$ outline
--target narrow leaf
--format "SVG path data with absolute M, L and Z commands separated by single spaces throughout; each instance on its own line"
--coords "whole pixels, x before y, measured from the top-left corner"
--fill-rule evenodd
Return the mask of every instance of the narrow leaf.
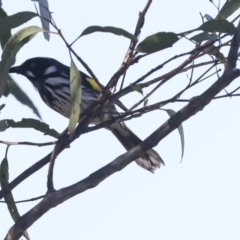
M 25 44 L 33 38 L 38 32 L 42 31 L 42 29 L 36 26 L 32 26 L 30 27 L 24 28 L 20 30 L 11 37 L 5 46 L 3 50 L 2 56 L 2 60 L 0 63 L 0 97 L 3 95 L 9 70 L 12 64 L 14 63 L 16 54 L 21 48 Z
M 73 60 L 71 60 L 70 75 L 70 80 L 71 100 L 71 112 L 68 129 L 69 130 L 69 134 L 70 140 L 74 134 L 75 128 L 79 120 L 80 114 L 81 94 L 82 96 L 81 83 L 81 76 Z
M 1 188 L 2 188 L 8 184 L 9 177 L 8 166 L 8 160 L 5 158 L 4 158 L 1 163 L 0 168 L 0 176 Z
M 215 40 L 217 39 L 217 35 L 215 34 L 210 34 L 206 32 L 204 32 L 199 34 L 198 34 L 190 38 L 192 40 L 199 43 L 200 42 L 208 40 Z
M 233 24 L 227 21 L 227 20 L 220 19 L 218 20 L 211 20 L 202 24 L 198 29 L 201 30 L 208 32 L 213 32 L 226 33 L 230 35 L 233 35 L 236 31 L 236 29 Z
M 48 31 L 44 31 L 43 34 L 45 39 L 49 41 L 50 37 L 49 31 L 50 29 L 50 16 L 48 0 L 38 0 L 39 4 L 40 16 L 41 16 L 42 28 Z
M 4 95 L 6 97 L 10 94 L 11 90 L 10 85 L 8 80 L 7 80 L 4 92 L 3 96 Z
M 141 94 L 142 95 L 143 95 L 143 91 L 140 85 L 132 85 L 131 83 L 131 88 L 135 91 Z
M 10 119 L 0 120 L 0 131 L 4 131 L 8 128 L 10 127 L 15 128 L 32 128 L 45 134 L 51 136 L 55 138 L 58 138 L 60 134 L 55 130 L 54 129 L 50 129 L 49 125 L 45 123 L 35 119 L 23 119 L 20 121 L 16 122 L 13 120 Z
M 144 107 L 147 106 L 149 100 L 147 98 L 144 102 Z
M 16 205 L 14 202 L 14 198 L 12 194 L 13 193 L 10 193 L 4 196 L 4 200 L 5 200 L 10 214 L 12 218 L 14 221 L 15 222 L 20 218 L 20 214 L 19 213 Z M 4 158 L 1 163 L 0 170 L 0 178 L 1 188 L 2 188 L 6 187 L 9 183 L 9 175 L 8 160 L 5 158 Z M 23 234 L 27 240 L 30 240 L 29 236 L 27 232 L 28 231 L 24 231 L 24 234 Z
M 41 116 L 38 110 L 32 101 L 27 95 L 17 84 L 12 78 L 9 74 L 8 76 L 7 79 L 8 80 L 7 83 L 8 83 L 7 86 L 9 86 L 10 90 L 10 92 L 18 101 L 24 105 L 25 105 L 32 109 L 35 114 L 41 119 Z
M 17 27 L 25 23 L 34 17 L 38 16 L 36 13 L 32 12 L 20 12 L 10 16 L 5 16 L 5 17 L 0 19 L 0 35 L 4 34 L 4 33 L 8 32 L 12 29 Z
M 219 12 L 216 18 L 217 19 L 226 19 L 236 11 L 239 9 L 240 5 L 240 0 L 229 0 L 231 1 L 226 1 L 225 3 Z
M 134 41 L 137 41 L 136 37 L 132 34 L 123 29 L 109 26 L 104 27 L 98 26 L 89 26 L 91 27 L 87 27 L 81 34 L 80 37 L 96 32 L 104 32 L 111 33 L 116 35 L 123 36 Z
M 213 19 L 210 15 L 206 14 L 204 16 L 207 21 L 209 21 Z
M 11 36 L 11 31 L 9 30 L 4 33 L 0 35 L 0 40 L 2 49 L 3 49 L 5 45 Z M 7 15 L 5 11 L 1 8 L 0 9 L 0 21 L 5 18 L 7 17 Z
M 1 114 L 1 110 L 6 106 L 5 104 L 1 104 L 0 107 L 0 112 Z
M 8 127 L 7 121 L 5 120 L 0 120 L 0 132 L 1 132 L 5 131 Z
M 178 35 L 172 32 L 160 32 L 149 36 L 139 43 L 136 49 L 137 52 L 150 53 L 154 52 L 170 47 L 176 42 L 179 40 Z
M 4 197 L 5 201 L 7 201 L 7 204 L 10 214 L 15 222 L 20 216 L 16 207 L 12 193 L 10 193 Z M 9 176 L 8 160 L 5 158 L 4 158 L 1 163 L 1 178 L 0 176 L 1 182 L 1 188 L 3 188 L 8 185 L 9 177 Z
M 181 123 L 178 128 L 179 133 L 180 135 L 182 150 L 181 163 L 183 158 L 184 152 L 184 143 L 185 145 L 184 136 L 183 126 Z M 170 117 L 174 115 L 176 112 L 174 110 L 170 109 L 161 109 L 167 112 Z

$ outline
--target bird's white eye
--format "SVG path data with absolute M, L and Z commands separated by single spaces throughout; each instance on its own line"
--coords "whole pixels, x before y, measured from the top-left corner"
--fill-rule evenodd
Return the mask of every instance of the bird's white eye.
M 31 63 L 30 66 L 30 68 L 34 68 L 35 67 L 35 63 Z

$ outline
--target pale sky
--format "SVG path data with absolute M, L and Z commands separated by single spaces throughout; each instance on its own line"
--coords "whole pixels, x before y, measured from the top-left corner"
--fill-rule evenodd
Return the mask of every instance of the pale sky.
M 155 147 L 164 160 L 166 165 L 152 174 L 140 168 L 134 163 L 110 177 L 95 188 L 85 192 L 52 209 L 28 229 L 29 236 L 35 240 L 47 239 L 122 240 L 156 240 L 189 240 L 240 239 L 239 224 L 240 226 L 239 162 L 240 110 L 238 98 L 214 100 L 202 111 L 183 124 L 185 137 L 185 154 L 181 164 L 181 146 L 178 132 L 174 131 Z M 68 41 L 72 42 L 86 27 L 93 25 L 120 27 L 133 33 L 139 14 L 148 0 L 98 1 L 94 0 L 84 1 L 48 1 L 55 21 Z M 54 176 L 55 188 L 59 189 L 79 181 L 126 151 L 111 133 L 103 129 L 82 136 L 77 140 L 57 158 Z M 162 31 L 183 32 L 200 26 L 202 22 L 199 12 L 213 16 L 218 13 L 209 1 L 197 0 L 193 1 L 161 0 L 154 0 L 146 18 L 140 41 L 151 34 Z M 87 62 L 102 83 L 106 84 L 110 78 L 119 67 L 130 42 L 127 39 L 109 34 L 97 33 L 82 38 L 74 46 L 75 51 Z M 52 34 L 49 43 L 39 34 L 29 43 L 22 48 L 17 56 L 16 66 L 29 58 L 42 56 L 55 58 L 68 66 L 70 62 L 68 51 L 60 37 Z M 10 181 L 27 168 L 50 152 L 53 147 L 12 146 L 9 150 Z M 127 74 L 126 84 L 133 82 L 147 71 L 173 56 L 191 50 L 195 46 L 182 39 L 173 48 L 162 51 L 133 66 Z M 67 126 L 68 120 L 48 108 L 42 101 L 28 80 L 18 75 L 13 75 L 14 79 L 29 95 L 39 109 L 44 121 L 60 132 Z M 15 200 L 31 199 L 46 193 L 46 177 L 48 168 L 44 167 L 13 190 Z M 128 126 L 143 139 L 147 137 L 169 117 L 162 111 L 156 111 L 127 122 Z M 17 121 L 23 118 L 37 118 L 30 109 L 17 102 L 13 97 L 1 99 L 0 105 L 5 102 L 6 106 L 1 113 L 1 119 L 13 119 Z M 1 134 L 0 140 L 17 141 L 47 142 L 53 139 L 33 130 L 20 129 L 9 129 Z M 190 72 L 179 75 L 150 99 L 149 104 L 167 98 L 187 83 Z M 3 7 L 9 15 L 22 11 L 36 11 L 31 0 L 9 1 L 3 1 Z M 13 223 L 5 204 L 0 204 L 1 222 L 0 237 L 2 240 Z M 188 98 L 200 94 L 212 83 L 217 80 L 216 76 L 187 93 L 183 98 Z M 131 107 L 136 101 L 141 99 L 141 95 L 136 92 L 122 99 L 126 106 Z M 149 78 L 163 74 L 182 62 L 185 57 L 171 63 Z M 23 214 L 33 207 L 37 202 L 18 204 L 19 213 Z M 24 26 L 36 25 L 41 26 L 38 18 L 28 22 Z M 176 110 L 180 109 L 185 104 L 172 104 L 167 107 Z M 0 153 L 3 159 L 5 152 L 5 146 L 0 144 Z M 194 72 L 195 79 L 204 70 Z M 229 89 L 240 84 L 238 80 Z M 78 67 L 86 72 L 76 60 Z

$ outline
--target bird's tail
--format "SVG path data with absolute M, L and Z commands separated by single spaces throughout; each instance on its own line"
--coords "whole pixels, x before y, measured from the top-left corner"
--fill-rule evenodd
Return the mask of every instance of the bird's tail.
M 115 136 L 124 147 L 127 151 L 131 149 L 142 142 L 142 140 L 135 135 L 126 125 L 126 124 L 122 122 L 120 123 L 116 123 L 110 126 L 109 128 Z M 141 158 L 135 159 L 136 163 L 145 169 L 148 170 L 153 173 L 155 169 L 160 167 L 162 163 L 164 166 L 164 163 L 162 159 L 156 151 L 152 149 L 149 149 Z

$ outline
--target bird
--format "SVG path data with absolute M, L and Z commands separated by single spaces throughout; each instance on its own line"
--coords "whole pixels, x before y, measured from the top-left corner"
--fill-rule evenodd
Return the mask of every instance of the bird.
M 45 104 L 49 107 L 65 117 L 69 118 L 71 113 L 70 94 L 70 68 L 58 61 L 52 58 L 42 57 L 35 57 L 27 60 L 20 65 L 10 68 L 9 73 L 16 73 L 25 76 L 33 85 L 37 90 Z M 81 76 L 82 84 L 81 83 L 82 93 L 82 97 L 80 105 L 80 113 L 98 100 L 102 89 L 99 83 L 83 72 L 79 71 Z M 140 138 L 128 128 L 126 124 L 123 122 L 116 122 L 105 128 L 110 130 L 127 151 L 131 149 L 142 142 Z M 135 159 L 136 163 L 145 169 L 153 173 L 158 168 L 164 164 L 164 162 L 158 153 L 154 149 L 150 149 L 143 154 L 139 159 Z M 94 119 L 90 124 L 99 124 L 105 120 L 109 120 L 118 114 L 115 104 L 104 109 L 104 113 L 99 114 L 95 114 Z

